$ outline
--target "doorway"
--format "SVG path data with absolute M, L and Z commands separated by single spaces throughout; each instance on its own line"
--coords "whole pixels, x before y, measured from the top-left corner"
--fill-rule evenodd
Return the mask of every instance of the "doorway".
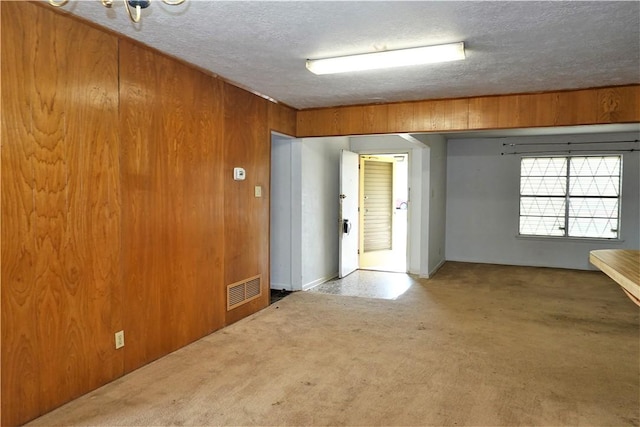
M 407 152 L 400 154 L 360 155 L 359 224 L 359 268 L 367 270 L 402 272 L 407 272 L 407 243 L 409 188 L 408 183 L 409 173 Z

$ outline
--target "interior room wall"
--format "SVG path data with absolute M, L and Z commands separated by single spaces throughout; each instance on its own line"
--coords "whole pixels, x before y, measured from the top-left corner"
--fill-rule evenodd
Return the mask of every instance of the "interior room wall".
M 225 310 L 225 326 L 268 306 L 270 299 L 270 266 L 269 256 L 270 234 L 270 163 L 271 151 L 267 100 L 229 84 L 224 84 L 223 122 L 224 198 L 224 287 L 257 276 L 261 278 L 261 296 L 232 310 Z M 234 180 L 233 169 L 240 166 L 246 170 L 245 180 Z
M 75 22 L 27 2 L 3 2 L 1 17 L 1 81 L 2 123 L 0 152 L 1 188 L 1 374 L 1 425 L 21 424 L 87 391 L 112 380 L 123 373 L 124 352 L 114 350 L 114 333 L 123 327 L 121 267 L 122 263 L 121 210 L 118 70 L 118 41 L 114 36 Z
M 447 184 L 446 180 L 447 144 L 446 139 L 443 135 L 437 134 L 426 134 L 417 136 L 421 140 L 429 147 L 429 160 L 428 177 L 424 177 L 423 181 L 428 179 L 429 185 L 428 198 L 428 206 L 424 207 L 429 211 L 428 235 L 429 237 L 426 242 L 426 250 L 422 250 L 427 254 L 426 261 L 423 256 L 423 262 L 426 262 L 426 266 L 421 269 L 428 272 L 430 278 L 445 261 L 446 223 L 446 190 Z
M 1 401 L 1 425 L 19 425 L 269 304 L 269 221 L 270 129 L 288 133 L 295 129 L 295 113 L 147 48 L 57 12 L 48 6 L 27 2 L 2 2 L 2 39 L 1 222 Z M 262 274 L 262 297 L 233 310 L 226 311 L 226 285 L 256 274 Z M 232 168 L 245 167 L 246 181 L 233 181 Z M 115 350 L 114 333 L 125 331 L 125 347 Z M 255 197 L 255 186 L 261 186 L 262 197 Z
M 302 275 L 301 286 L 304 290 L 337 276 L 338 270 L 339 216 L 339 163 L 341 150 L 349 148 L 349 141 L 347 137 L 335 138 L 306 138 L 301 140 L 301 163 L 302 167 L 301 204 L 302 208 L 301 235 L 301 249 Z
M 222 120 L 223 85 L 195 70 L 131 42 L 121 41 L 119 45 L 119 95 L 121 158 L 120 186 L 122 193 L 122 271 L 123 293 L 122 329 L 125 333 L 125 373 L 130 371 L 224 326 L 224 247 L 215 243 L 217 236 L 223 235 L 225 197 L 222 128 L 216 127 Z
M 588 251 L 595 249 L 638 249 L 640 245 L 639 170 L 639 152 L 624 153 L 620 241 L 613 241 L 586 239 L 570 239 L 566 240 L 518 237 L 520 155 L 501 155 L 504 149 L 503 144 L 520 143 L 532 143 L 634 140 L 638 138 L 638 133 L 623 133 L 497 138 L 449 139 L 447 158 L 447 189 L 446 260 L 457 261 L 553 267 L 576 269 L 592 269 L 588 261 Z M 601 149 L 606 152 L 607 144 L 600 144 Z
M 294 290 L 292 273 L 292 261 L 293 257 L 292 244 L 294 226 L 293 222 L 294 208 L 292 202 L 294 186 L 299 186 L 301 182 L 300 175 L 294 176 L 295 169 L 293 165 L 294 148 L 300 145 L 299 143 L 294 144 L 293 139 L 272 134 L 272 147 L 271 160 L 272 164 L 271 175 L 271 211 L 270 215 L 271 239 L 270 245 L 271 261 L 271 277 L 270 284 L 272 289 Z
M 273 289 L 304 290 L 337 276 L 338 268 L 338 251 L 339 167 L 340 151 L 348 148 L 348 137 L 295 139 L 274 136 L 272 154 L 272 206 L 271 273 Z

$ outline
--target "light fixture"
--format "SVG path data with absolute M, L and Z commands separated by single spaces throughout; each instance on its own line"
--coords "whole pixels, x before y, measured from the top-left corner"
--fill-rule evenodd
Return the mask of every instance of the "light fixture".
M 465 59 L 464 42 L 395 50 L 391 50 L 362 54 L 306 61 L 306 68 L 316 74 L 327 74 L 397 67 L 430 63 L 445 62 Z
M 141 16 L 141 9 L 144 9 L 150 6 L 152 0 L 123 0 L 129 16 L 132 22 L 139 23 Z M 56 7 L 60 7 L 66 5 L 70 0 L 49 0 L 50 4 Z M 160 0 L 167 5 L 179 5 L 185 2 L 187 0 Z M 112 8 L 114 0 L 101 0 L 102 5 L 108 8 Z

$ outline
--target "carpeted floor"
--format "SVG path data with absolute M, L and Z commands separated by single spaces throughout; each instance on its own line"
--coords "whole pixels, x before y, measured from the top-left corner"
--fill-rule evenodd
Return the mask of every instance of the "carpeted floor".
M 602 273 L 455 263 L 449 262 L 431 279 L 417 282 L 395 301 L 299 292 L 287 297 L 256 314 L 153 363 L 34 421 L 30 425 L 118 425 L 125 426 L 204 425 L 458 425 L 639 425 L 639 309 Z

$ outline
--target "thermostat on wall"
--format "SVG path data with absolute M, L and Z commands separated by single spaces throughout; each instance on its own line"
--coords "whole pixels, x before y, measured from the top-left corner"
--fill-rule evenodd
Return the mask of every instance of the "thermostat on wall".
M 246 173 L 244 169 L 245 168 L 235 167 L 233 171 L 234 173 L 234 180 L 238 181 L 243 180 L 245 180 L 246 174 Z

